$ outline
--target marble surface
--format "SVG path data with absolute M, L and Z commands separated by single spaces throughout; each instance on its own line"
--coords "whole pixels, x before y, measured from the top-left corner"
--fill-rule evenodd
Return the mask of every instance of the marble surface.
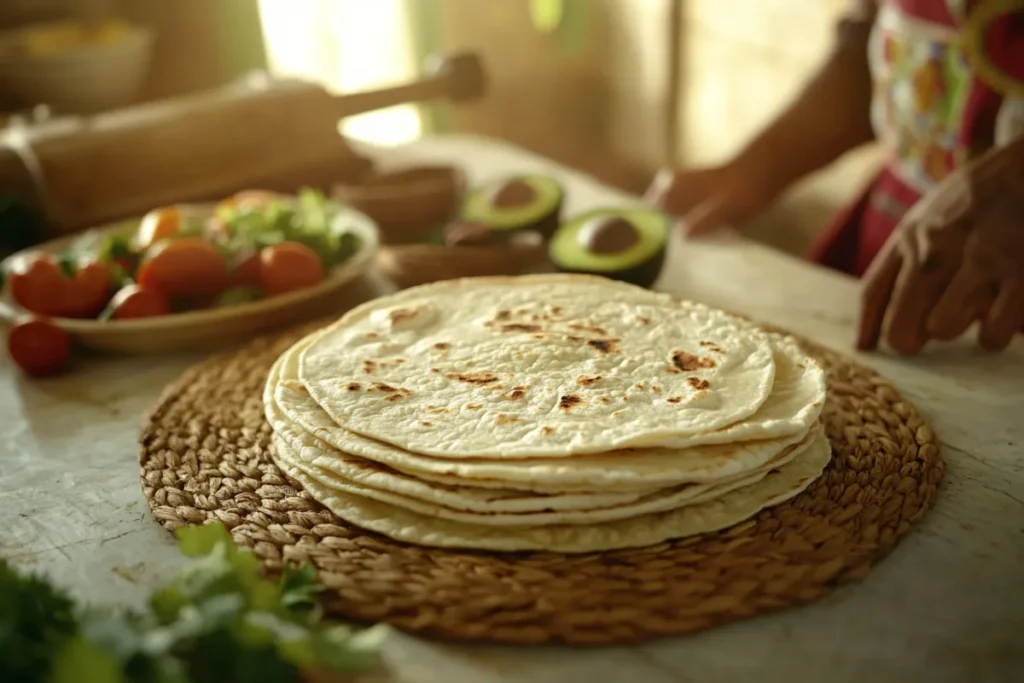
M 555 647 L 522 649 L 437 643 L 394 632 L 385 646 L 397 682 L 410 683 L 445 680 L 451 683 L 626 683 L 710 683 L 757 680 L 763 683 L 898 681 L 996 683 L 1024 680 L 1024 343 L 1019 338 L 1004 355 L 988 355 L 974 349 L 970 339 L 934 348 L 917 359 L 901 359 L 885 354 L 855 355 L 852 346 L 858 290 L 855 281 L 799 262 L 733 235 L 699 242 L 674 241 L 660 288 L 787 327 L 818 342 L 853 355 L 888 376 L 928 416 L 942 440 L 949 473 L 935 505 L 922 522 L 865 580 L 842 588 L 820 602 L 689 637 L 662 640 L 635 647 L 583 650 Z M 132 604 L 180 562 L 170 537 L 151 517 L 138 483 L 137 438 L 141 417 L 167 384 L 200 355 L 191 356 L 87 359 L 73 374 L 43 382 L 23 380 L 5 355 L 0 364 L 0 554 L 22 566 L 44 572 L 90 601 Z M 462 164 L 476 181 L 504 172 L 533 170 L 559 175 L 567 186 L 567 212 L 639 201 L 534 155 L 486 139 L 439 138 L 376 153 L 386 161 L 451 160 Z M 382 285 L 368 281 L 361 297 Z

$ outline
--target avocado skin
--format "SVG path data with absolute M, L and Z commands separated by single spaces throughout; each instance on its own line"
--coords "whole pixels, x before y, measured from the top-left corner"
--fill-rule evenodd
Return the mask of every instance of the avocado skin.
M 602 276 L 612 280 L 620 281 L 646 288 L 650 288 L 656 282 L 660 275 L 664 265 L 666 254 L 666 248 L 664 245 L 651 257 L 641 263 L 624 270 L 614 271 L 575 269 L 562 268 L 554 254 L 549 255 L 552 264 L 559 272 Z
M 541 234 L 545 240 L 550 239 L 561 224 L 561 217 L 563 201 L 561 196 L 557 203 L 545 214 L 537 219 L 534 223 L 520 227 L 517 231 L 523 231 L 532 230 Z
M 549 211 L 536 217 L 533 221 L 525 222 L 511 229 L 493 230 L 499 234 L 504 234 L 508 237 L 516 233 L 535 231 L 541 234 L 545 240 L 550 239 L 561 224 L 561 216 L 564 197 L 560 197 L 557 203 L 549 209 Z M 486 217 L 476 220 L 483 225 L 488 225 Z
M 547 211 L 536 215 L 533 219 L 511 228 L 492 228 L 497 233 L 503 233 L 507 236 L 517 233 L 531 231 L 536 231 L 546 240 L 550 239 L 562 224 L 562 212 L 565 196 L 565 189 L 561 182 L 553 178 L 545 177 L 545 182 L 549 182 L 558 190 L 557 201 L 549 207 Z M 491 227 L 491 222 L 486 215 L 474 214 L 467 220 Z M 467 218 L 464 209 L 461 213 L 463 218 Z M 472 192 L 479 192 L 479 189 Z

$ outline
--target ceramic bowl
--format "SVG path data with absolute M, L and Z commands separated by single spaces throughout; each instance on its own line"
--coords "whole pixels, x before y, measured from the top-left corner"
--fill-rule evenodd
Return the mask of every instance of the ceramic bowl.
M 135 354 L 178 351 L 220 347 L 248 339 L 262 332 L 312 319 L 335 310 L 346 286 L 374 265 L 379 241 L 377 228 L 371 219 L 356 211 L 346 210 L 341 216 L 360 239 L 361 249 L 348 260 L 331 270 L 323 281 L 315 286 L 252 302 L 218 308 L 175 313 L 164 316 L 116 321 L 101 321 L 89 319 L 51 318 L 55 324 L 70 334 L 78 345 L 96 350 Z M 0 268 L 6 269 L 16 260 L 30 253 L 57 253 L 84 237 L 80 234 L 51 241 L 12 255 L 0 263 Z M 8 286 L 0 294 L 0 321 L 10 324 L 27 313 L 11 297 Z M 87 233 L 99 237 L 114 233 L 131 234 L 137 227 L 138 219 L 97 228 Z M 212 206 L 190 206 L 198 211 Z

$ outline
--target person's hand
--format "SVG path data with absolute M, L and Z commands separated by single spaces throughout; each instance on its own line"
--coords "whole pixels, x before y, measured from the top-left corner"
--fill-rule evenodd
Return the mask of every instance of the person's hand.
M 763 212 L 775 201 L 785 187 L 781 175 L 772 173 L 767 160 L 750 155 L 721 166 L 687 170 L 665 168 L 658 173 L 645 194 L 645 199 L 665 212 L 682 219 L 682 227 L 689 235 L 704 235 L 726 226 L 740 226 L 745 222 Z
M 910 355 L 918 353 L 930 339 L 950 340 L 961 336 L 974 321 L 980 319 L 979 344 L 987 350 L 1004 350 L 1024 324 L 1024 139 L 1006 148 L 994 150 L 951 174 L 909 210 L 869 269 L 863 280 L 858 347 L 866 350 L 876 348 L 881 338 L 898 353 Z

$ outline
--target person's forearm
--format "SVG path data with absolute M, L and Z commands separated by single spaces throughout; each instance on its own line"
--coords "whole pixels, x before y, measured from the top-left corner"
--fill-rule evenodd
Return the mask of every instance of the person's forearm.
M 841 26 L 835 46 L 827 60 L 788 108 L 748 145 L 740 156 L 771 164 L 770 175 L 785 186 L 827 165 L 843 154 L 874 139 L 870 118 L 872 82 L 868 64 L 867 48 L 871 25 L 869 17 L 856 21 L 846 21 Z

